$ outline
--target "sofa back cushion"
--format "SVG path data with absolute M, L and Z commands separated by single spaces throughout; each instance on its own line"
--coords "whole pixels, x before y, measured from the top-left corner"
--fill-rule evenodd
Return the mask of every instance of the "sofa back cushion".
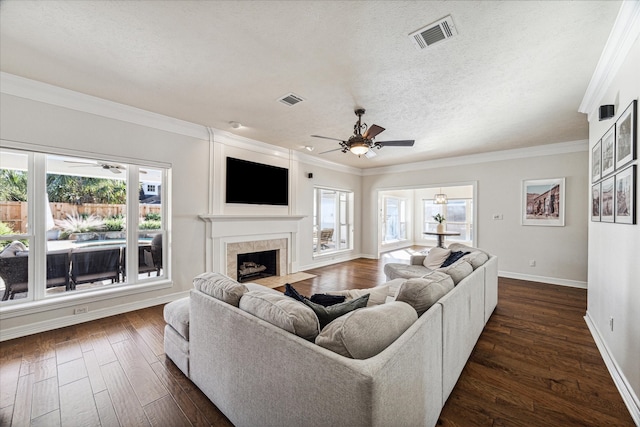
M 430 269 L 436 269 L 440 267 L 447 259 L 450 254 L 451 254 L 451 250 L 443 248 L 437 247 L 432 247 L 429 251 L 423 261 L 424 266 Z
M 419 316 L 425 312 L 443 296 L 454 288 L 454 283 L 452 278 L 447 274 L 437 271 L 420 278 L 407 279 L 400 287 L 397 294 L 396 301 L 404 302 L 413 307 Z
M 377 355 L 391 344 L 407 330 L 418 318 L 415 310 L 407 304 L 402 302 L 391 302 L 385 304 L 359 309 L 340 317 L 329 323 L 315 339 L 315 344 L 347 357 L 355 359 L 365 359 Z
M 486 263 L 489 257 L 485 252 L 481 251 L 474 251 L 469 254 L 465 255 L 462 259 L 468 261 L 472 266 L 474 270 Z
M 212 297 L 223 301 L 236 307 L 238 307 L 240 299 L 244 293 L 248 291 L 246 287 L 242 284 L 221 273 L 210 272 L 206 272 L 196 276 L 193 280 L 193 284 L 196 289 Z
M 371 288 L 359 289 L 354 289 L 338 291 L 328 291 L 327 294 L 332 295 L 342 296 L 346 297 L 347 301 L 361 297 L 367 294 L 370 295 L 367 303 L 367 307 L 378 305 L 385 303 L 389 290 L 389 285 L 382 285 Z
M 318 318 L 312 309 L 303 303 L 295 300 L 283 294 L 275 294 L 270 292 L 260 291 L 249 291 L 244 294 L 240 300 L 239 308 L 244 311 L 253 315 L 273 325 L 299 336 L 310 341 L 314 340 L 320 331 L 320 327 Z
M 441 268 L 436 271 L 442 272 L 448 274 L 452 279 L 455 286 L 463 279 L 473 272 L 474 270 L 473 266 L 469 262 L 465 260 L 460 260 L 455 263 L 447 267 Z

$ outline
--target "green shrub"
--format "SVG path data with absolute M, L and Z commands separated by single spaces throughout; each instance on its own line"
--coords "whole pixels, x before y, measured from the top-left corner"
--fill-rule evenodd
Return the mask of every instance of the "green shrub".
M 161 215 L 158 213 L 147 213 L 144 218 L 147 221 L 161 221 Z
M 161 228 L 161 221 L 157 220 L 144 220 L 146 221 L 142 221 L 139 225 L 139 229 L 144 230 L 156 230 Z
M 107 231 L 120 231 L 124 230 L 125 226 L 125 222 L 124 218 L 120 217 L 113 217 L 106 219 L 103 221 L 104 225 L 104 230 Z
M 97 216 L 84 214 L 78 215 L 71 215 L 67 214 L 67 218 L 63 220 L 55 220 L 56 226 L 62 230 L 61 236 L 67 236 L 74 233 L 79 233 L 103 230 L 105 228 L 103 220 Z

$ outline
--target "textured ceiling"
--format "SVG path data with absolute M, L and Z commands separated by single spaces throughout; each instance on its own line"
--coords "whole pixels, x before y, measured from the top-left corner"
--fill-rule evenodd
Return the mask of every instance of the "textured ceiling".
M 5 0 L 0 3 L 0 70 L 51 84 L 314 155 L 359 169 L 513 148 L 588 139 L 587 117 L 577 111 L 618 13 L 621 1 L 96 1 L 45 1 Z M 336 141 L 312 138 L 312 133 L 346 140 L 353 132 L 355 106 L 367 109 L 362 121 L 387 128 L 376 140 L 416 139 L 415 147 L 384 147 L 371 159 L 337 151 L 319 154 L 338 147 Z M 416 49 L 407 34 L 450 14 L 459 35 L 423 50 Z M 305 100 L 291 108 L 276 100 L 291 91 Z M 229 121 L 241 122 L 245 127 L 232 130 Z M 311 154 L 302 148 L 307 144 L 316 147 Z

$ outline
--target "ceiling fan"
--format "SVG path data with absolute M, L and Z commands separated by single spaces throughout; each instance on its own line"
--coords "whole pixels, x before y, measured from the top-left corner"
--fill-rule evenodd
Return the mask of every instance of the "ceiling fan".
M 73 163 L 77 165 L 74 167 L 99 167 L 103 169 L 108 170 L 115 174 L 120 174 L 125 168 L 124 166 L 116 164 L 105 163 L 95 162 L 88 162 L 68 161 L 64 161 L 67 163 Z M 143 170 L 138 170 L 142 174 L 146 174 L 147 172 Z
M 413 146 L 415 141 L 411 140 L 381 141 L 373 141 L 376 136 L 386 129 L 374 124 L 368 128 L 367 124 L 362 122 L 361 118 L 366 109 L 360 108 L 354 111 L 358 118 L 354 126 L 354 134 L 347 141 L 339 139 L 317 135 L 310 135 L 313 137 L 339 141 L 340 148 L 323 152 L 319 154 L 340 150 L 344 153 L 349 151 L 358 156 L 364 155 L 369 158 L 376 155 L 372 148 L 380 149 L 385 146 Z

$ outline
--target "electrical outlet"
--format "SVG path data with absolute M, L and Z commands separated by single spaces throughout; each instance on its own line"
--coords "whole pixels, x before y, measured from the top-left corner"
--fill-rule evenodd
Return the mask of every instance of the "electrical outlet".
M 531 267 L 535 267 L 536 265 L 536 260 L 533 259 L 529 261 L 529 266 Z
M 74 314 L 84 314 L 88 312 L 88 307 L 84 306 L 86 307 L 78 307 L 74 309 Z
M 613 332 L 614 328 L 614 318 L 612 317 L 609 318 L 609 323 L 611 331 Z
M 493 214 L 492 217 L 493 220 L 503 220 L 503 215 L 501 214 Z

